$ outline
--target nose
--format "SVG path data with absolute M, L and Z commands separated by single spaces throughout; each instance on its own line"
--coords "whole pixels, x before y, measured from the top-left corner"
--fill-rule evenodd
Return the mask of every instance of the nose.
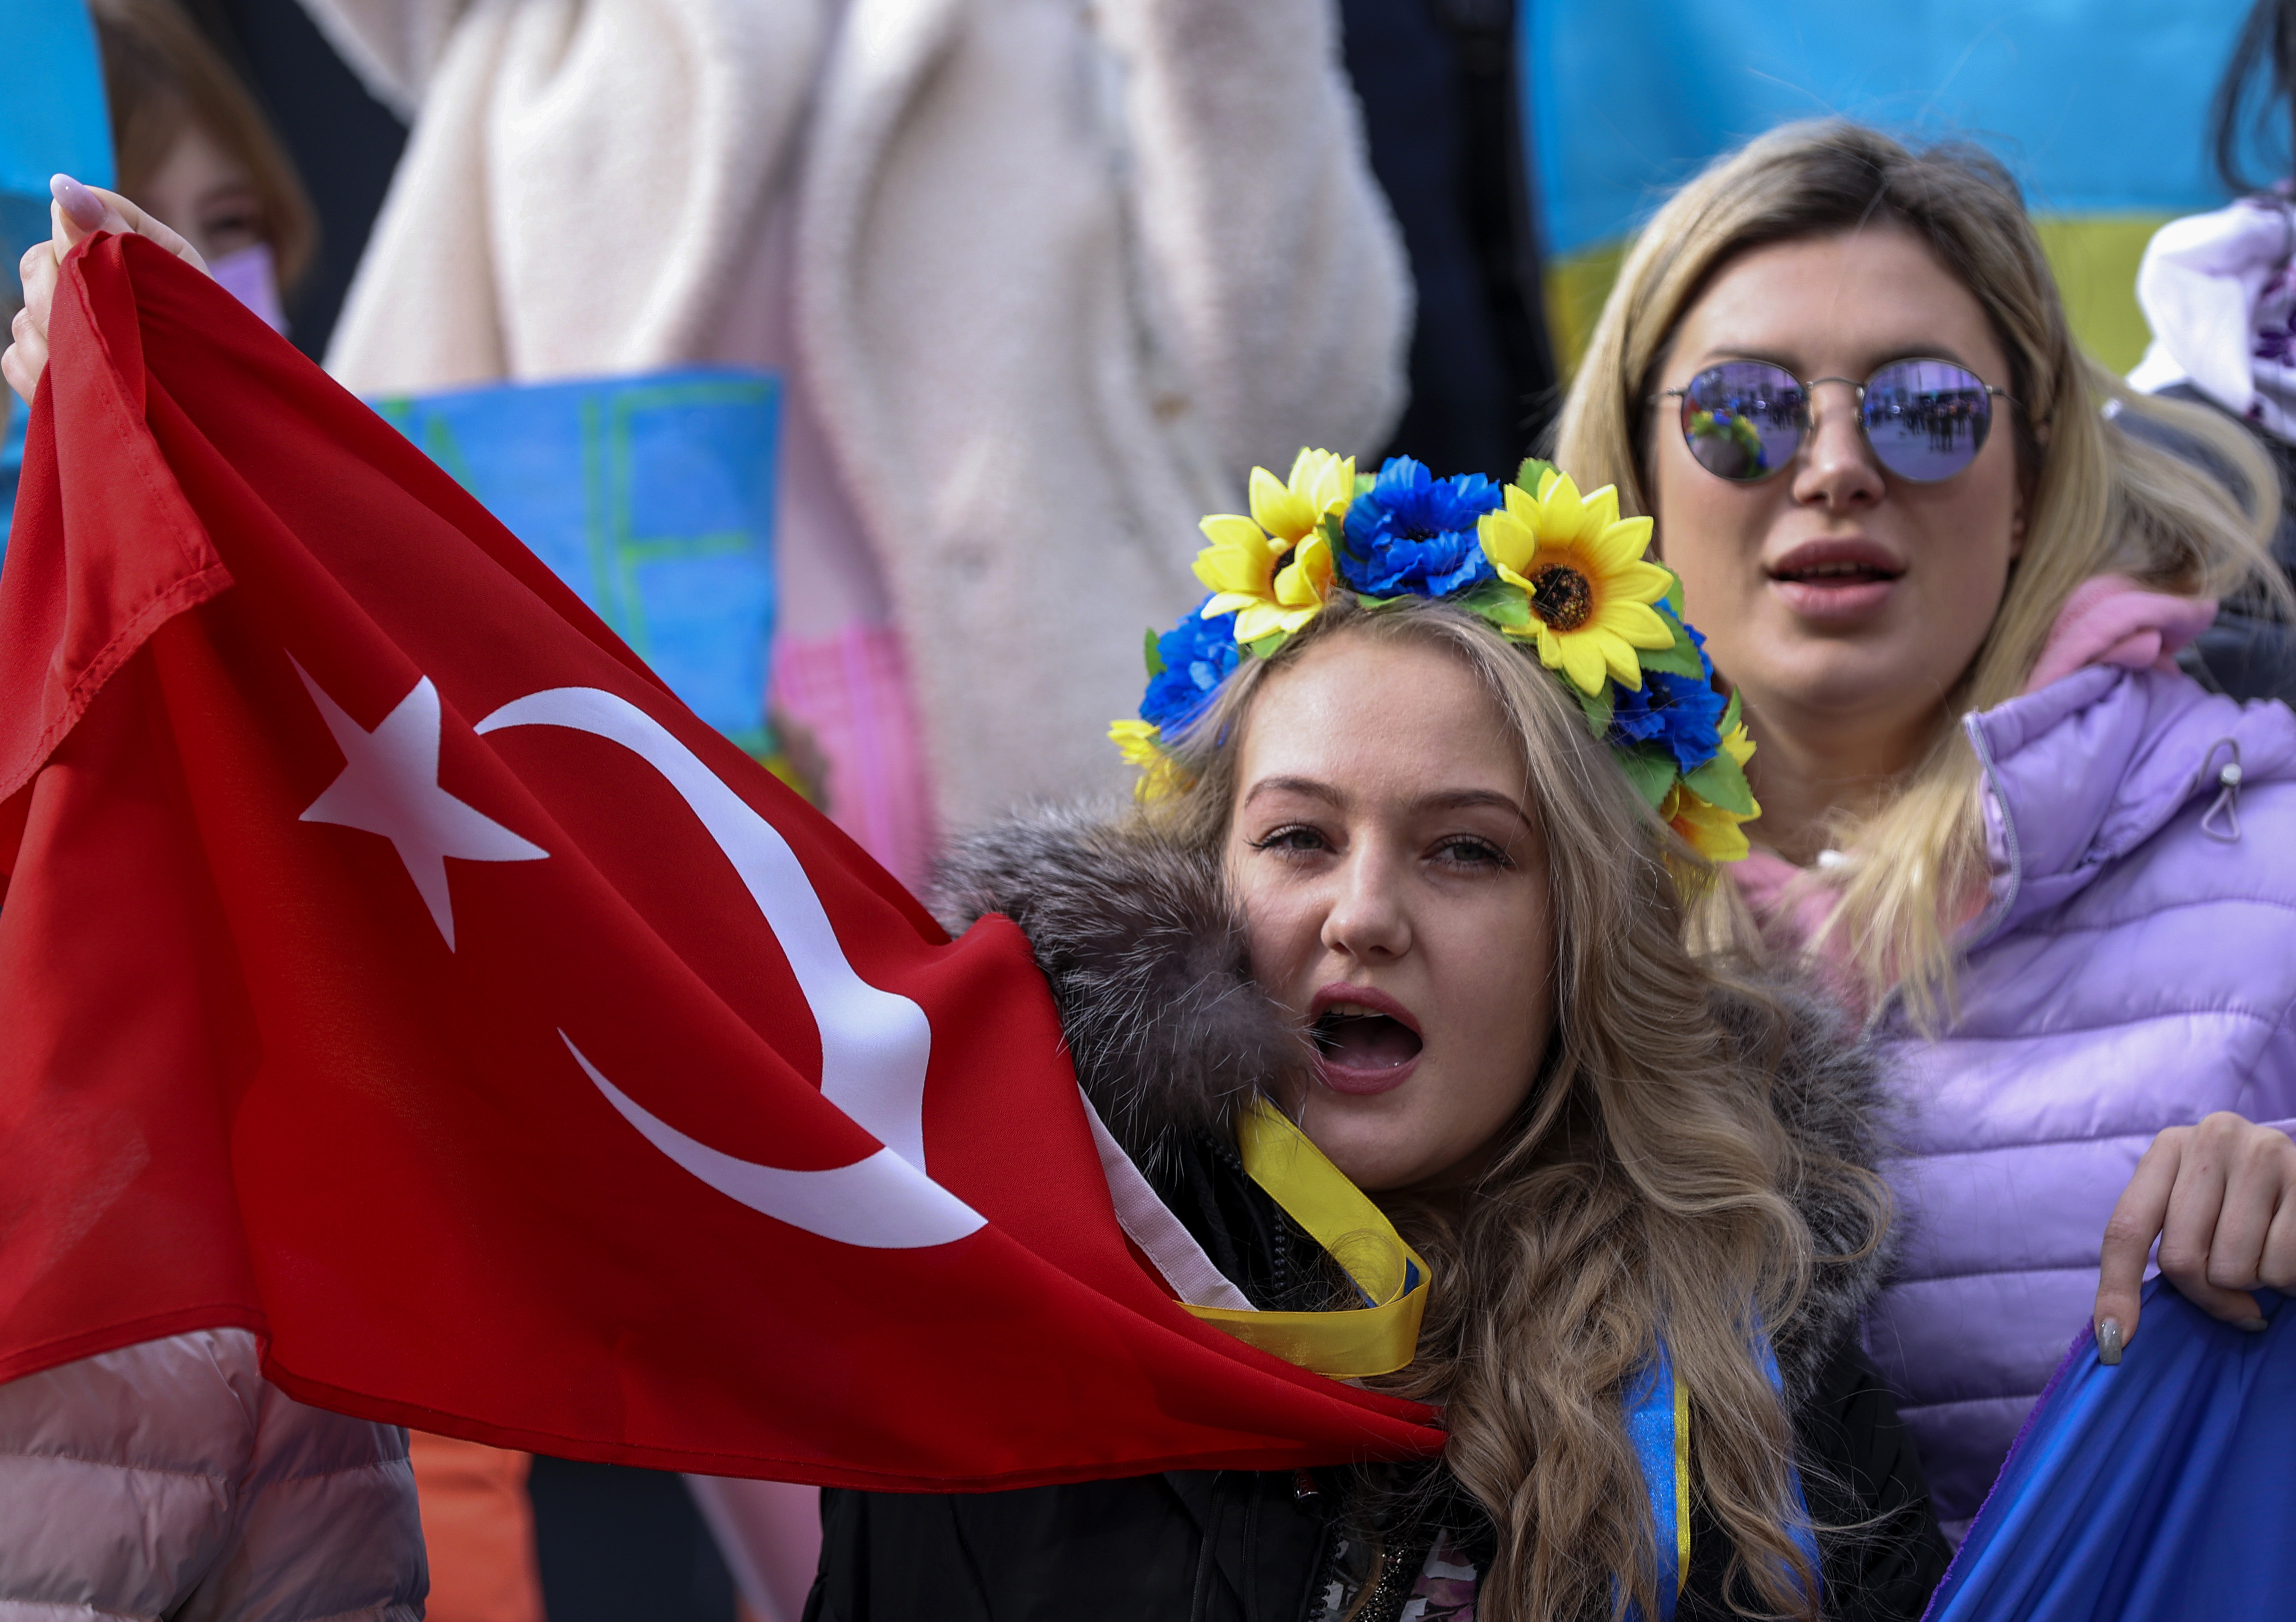
M 1337 891 L 1324 918 L 1321 937 L 1324 948 L 1367 962 L 1390 961 L 1409 952 L 1413 934 L 1405 889 L 1407 876 L 1400 860 L 1365 841 L 1349 856 L 1335 875 Z
M 1793 495 L 1798 502 L 1844 510 L 1877 504 L 1886 493 L 1886 481 L 1861 430 L 1857 386 L 1845 379 L 1823 379 L 1810 385 L 1811 425 L 1793 473 Z

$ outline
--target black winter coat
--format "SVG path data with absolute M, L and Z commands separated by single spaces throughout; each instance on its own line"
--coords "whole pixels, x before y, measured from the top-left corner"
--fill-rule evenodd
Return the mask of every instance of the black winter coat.
M 1075 817 L 1054 816 L 991 830 L 959 846 L 945 871 L 940 912 L 954 930 L 989 910 L 1006 912 L 1028 933 L 1052 984 L 1081 1081 L 1113 1132 L 1214 1262 L 1263 1310 L 1321 1304 L 1316 1247 L 1243 1173 L 1226 1118 L 1235 1102 L 1308 1058 L 1303 1038 L 1250 983 L 1241 935 L 1214 874 L 1187 856 Z M 1324 1613 L 1355 1471 L 1334 1468 L 1298 1472 L 1185 1472 L 974 1494 L 894 1494 L 830 1489 L 823 1494 L 824 1549 L 806 1622 L 1317 1622 Z M 1856 1259 L 1822 1266 L 1807 1302 L 1775 1336 L 1808 1503 L 1820 1531 L 1827 1615 L 1850 1622 L 1915 1622 L 1948 1563 L 1914 1445 L 1878 1373 L 1855 1342 L 1855 1326 L 1889 1264 L 1860 1215 L 1808 1193 L 1802 1207 L 1823 1251 Z M 1880 1099 L 1871 1060 L 1811 1004 L 1800 1004 L 1800 1030 L 1778 1074 L 1778 1107 L 1789 1128 L 1857 1163 L 1874 1162 Z M 1727 1540 L 1693 1514 L 1691 1566 L 1677 1622 L 1726 1618 Z M 1408 1587 L 1365 1622 L 1392 1622 Z

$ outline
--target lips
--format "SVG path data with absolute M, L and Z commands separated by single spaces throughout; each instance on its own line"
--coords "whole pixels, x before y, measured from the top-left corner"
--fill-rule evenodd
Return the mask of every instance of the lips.
M 1403 1004 L 1385 993 L 1364 987 L 1335 984 L 1319 990 L 1311 1007 L 1311 1033 L 1318 1049 L 1317 1073 L 1323 1083 L 1334 1091 L 1357 1095 L 1377 1094 L 1400 1085 L 1415 1069 L 1425 1043 L 1417 1020 Z
M 1862 538 L 1841 538 L 1803 543 L 1766 567 L 1774 589 L 1794 613 L 1813 620 L 1852 620 L 1866 617 L 1885 605 L 1896 581 L 1905 574 L 1905 567 L 1888 549 Z

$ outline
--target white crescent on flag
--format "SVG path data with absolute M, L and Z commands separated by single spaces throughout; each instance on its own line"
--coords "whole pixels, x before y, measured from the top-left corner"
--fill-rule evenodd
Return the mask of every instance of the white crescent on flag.
M 618 743 L 651 764 L 677 791 L 734 866 L 788 958 L 818 1027 L 823 1058 L 822 1095 L 886 1147 L 859 1161 L 828 1170 L 790 1170 L 738 1159 L 672 1128 L 619 1090 L 566 1038 L 578 1063 L 603 1096 L 647 1140 L 701 1182 L 752 1209 L 832 1239 L 873 1248 L 923 1247 L 953 1242 L 983 1227 L 985 1219 L 927 1175 L 922 1113 L 931 1030 L 923 1010 L 910 999 L 866 984 L 851 967 L 804 869 L 783 836 L 664 727 L 628 701 L 599 688 L 565 687 L 537 692 L 503 706 L 477 724 L 480 735 L 519 726 L 550 725 L 581 731 Z

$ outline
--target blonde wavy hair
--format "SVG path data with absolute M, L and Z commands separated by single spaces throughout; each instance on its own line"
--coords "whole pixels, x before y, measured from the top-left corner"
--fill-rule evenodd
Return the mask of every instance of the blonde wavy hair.
M 1544 836 L 1555 945 L 1555 1028 L 1539 1074 L 1494 1165 L 1464 1200 L 1383 1199 L 1401 1233 L 1431 1264 L 1435 1285 L 1415 1363 L 1382 1387 L 1447 1407 L 1447 1469 L 1496 1528 L 1496 1559 L 1478 1586 L 1477 1615 L 1496 1622 L 1620 1612 L 1628 1601 L 1657 1616 L 1655 1531 L 1644 1483 L 1625 1430 L 1621 1394 L 1664 1341 L 1690 1404 L 1693 1484 L 1698 1503 L 1735 1547 L 1734 1570 L 1771 1612 L 1816 1618 L 1816 1584 L 1795 1544 L 1789 1420 L 1754 1350 L 1761 1325 L 1788 1324 L 1820 1257 L 1793 1197 L 1824 1182 L 1880 1236 L 1888 1198 L 1870 1173 L 1799 1144 L 1771 1107 L 1772 1076 L 1788 1040 L 1788 1013 L 1775 1000 L 1685 946 L 1676 874 L 1700 872 L 1696 859 L 1651 814 L 1554 677 L 1478 617 L 1441 603 L 1406 598 L 1372 611 L 1344 591 L 1269 659 L 1245 661 L 1203 717 L 1171 743 L 1183 788 L 1142 811 L 1157 836 L 1217 855 L 1225 853 L 1255 695 L 1311 648 L 1341 637 L 1414 642 L 1452 655 L 1477 677 L 1523 764 L 1526 808 Z M 1414 1552 L 1405 1539 L 1381 1555 Z
M 2088 577 L 2119 572 L 2158 591 L 2196 597 L 2260 596 L 2284 613 L 2290 594 L 2267 545 L 2278 512 L 2278 484 L 2269 464 L 2240 427 L 2206 408 L 2137 394 L 2077 347 L 2052 273 L 2013 178 L 1981 150 L 1951 143 L 1915 152 L 1874 129 L 1839 119 L 1785 125 L 1714 163 L 1673 194 L 1636 238 L 1602 313 L 1558 422 L 1554 458 L 1584 485 L 1616 484 L 1623 514 L 1648 515 L 1649 398 L 1674 334 L 1720 268 L 1760 245 L 1833 235 L 1879 225 L 1912 231 L 1981 305 L 2009 358 L 2012 424 L 2028 519 L 2025 539 L 1988 635 L 1945 705 L 1930 747 L 1877 810 L 1833 831 L 1850 860 L 1805 881 L 1837 892 L 1825 933 L 1842 943 L 1877 1000 L 1897 987 L 1917 1022 L 1932 1030 L 1951 1009 L 1954 931 L 1988 883 L 1976 759 L 1959 720 L 2020 694 L 2067 598 Z M 2129 435 L 2102 410 L 2107 402 L 2173 429 L 2246 487 L 2245 503 L 2216 475 Z

